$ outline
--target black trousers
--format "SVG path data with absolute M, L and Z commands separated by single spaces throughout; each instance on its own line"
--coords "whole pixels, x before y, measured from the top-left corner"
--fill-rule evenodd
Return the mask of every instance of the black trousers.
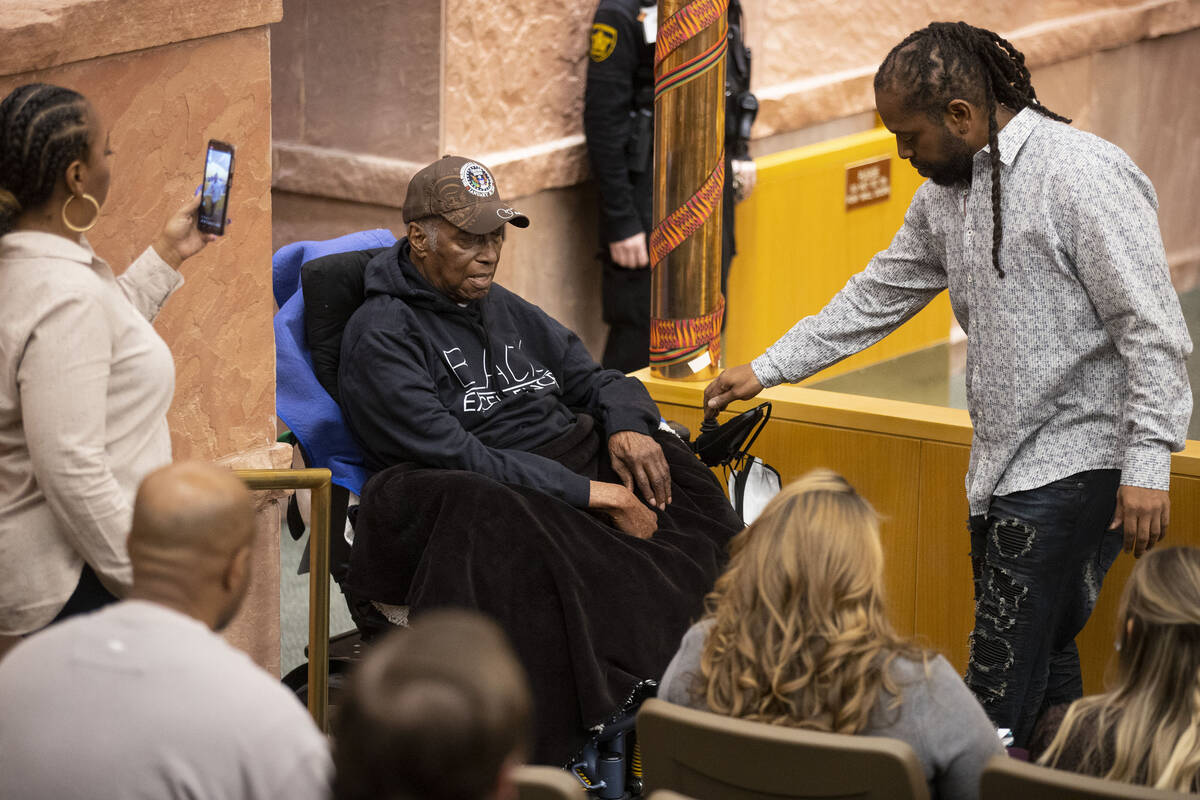
M 78 584 L 67 602 L 50 624 L 53 624 L 73 616 L 90 612 L 109 604 L 117 602 L 118 598 L 106 589 L 89 565 L 85 563 L 82 570 Z
M 1076 637 L 1090 617 L 1104 578 L 1121 549 L 1124 539 L 1121 530 L 1107 530 L 1113 515 L 1120 471 L 1108 469 L 1082 472 L 1031 490 L 993 497 L 988 513 L 969 519 L 976 606 L 966 681 L 995 725 L 1012 729 L 1016 746 L 1026 748 L 1040 714 L 1050 706 L 1070 702 L 1082 696 L 1083 688 Z

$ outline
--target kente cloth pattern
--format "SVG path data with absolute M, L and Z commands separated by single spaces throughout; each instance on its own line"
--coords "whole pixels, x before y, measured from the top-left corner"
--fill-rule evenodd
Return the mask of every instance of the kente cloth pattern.
M 655 100 L 666 91 L 694 80 L 719 64 L 726 54 L 728 47 L 728 26 L 723 24 L 721 32 L 715 43 L 702 53 L 678 66 L 655 81 L 654 95 Z
M 650 332 L 651 350 L 650 360 L 652 364 L 661 365 L 675 363 L 712 344 L 715 364 L 719 359 L 720 334 L 725 307 L 724 297 L 719 295 L 717 305 L 710 313 L 698 318 L 670 319 L 652 319 Z
M 394 604 L 408 603 L 415 618 L 431 608 L 450 606 L 475 608 L 497 620 L 510 638 L 530 678 L 535 703 L 535 762 L 559 766 L 587 740 L 589 727 L 607 719 L 639 681 L 660 677 L 723 565 L 727 541 L 743 527 L 711 472 L 672 434 L 655 433 L 671 468 L 672 504 L 657 513 L 658 531 L 646 541 L 624 534 L 600 516 L 530 488 L 495 481 L 475 473 L 398 465 L 376 474 L 366 485 L 358 517 L 348 585 L 354 597 Z M 618 483 L 601 436 L 595 435 L 561 456 L 561 462 L 604 481 Z M 571 462 L 577 452 L 593 455 L 589 465 Z
M 669 253 L 691 236 L 707 221 L 721 201 L 725 172 L 725 159 L 719 159 L 713 170 L 698 190 L 681 206 L 673 211 L 653 229 L 650 239 L 650 258 L 652 266 L 656 266 L 664 261 Z
M 728 8 L 728 0 L 693 0 L 662 23 L 658 31 L 655 50 L 655 69 L 669 55 L 703 30 L 716 22 L 725 19 Z

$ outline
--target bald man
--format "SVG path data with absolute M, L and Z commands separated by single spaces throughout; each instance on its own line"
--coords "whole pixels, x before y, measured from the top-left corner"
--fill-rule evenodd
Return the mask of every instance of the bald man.
M 216 634 L 235 616 L 249 584 L 255 517 L 250 494 L 229 471 L 200 463 L 180 463 L 149 474 L 138 491 L 128 545 L 134 582 L 128 600 L 49 628 L 18 645 L 0 663 L 0 797 L 104 800 L 135 797 L 204 799 L 327 798 L 331 766 L 327 743 L 293 694 Z

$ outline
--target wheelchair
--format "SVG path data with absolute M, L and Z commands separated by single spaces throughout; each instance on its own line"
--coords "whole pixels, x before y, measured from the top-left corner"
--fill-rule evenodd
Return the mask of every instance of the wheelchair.
M 345 677 L 376 635 L 407 623 L 407 608 L 354 598 L 345 588 L 357 501 L 368 475 L 361 452 L 349 433 L 338 402 L 337 371 L 343 329 L 363 299 L 364 270 L 370 259 L 397 242 L 391 232 L 376 228 L 325 241 L 302 241 L 282 247 L 273 258 L 273 289 L 279 310 L 275 317 L 277 376 L 277 413 L 289 430 L 280 439 L 294 445 L 294 465 L 327 468 L 332 472 L 330 573 L 342 592 L 356 629 L 331 637 L 329 654 L 330 702 L 334 706 Z M 641 773 L 634 735 L 634 722 L 640 702 L 656 693 L 655 681 L 642 681 L 608 719 L 593 728 L 587 744 L 565 767 L 593 797 L 614 800 L 641 795 Z M 769 417 L 770 405 L 765 404 L 722 425 L 706 424 L 693 445 L 689 430 L 667 423 L 710 466 L 739 467 L 748 457 L 745 452 Z M 297 540 L 305 534 L 305 499 L 298 491 L 289 502 L 287 520 L 290 533 Z M 308 666 L 301 665 L 284 677 L 283 682 L 303 698 Z M 307 549 L 299 571 L 307 572 Z

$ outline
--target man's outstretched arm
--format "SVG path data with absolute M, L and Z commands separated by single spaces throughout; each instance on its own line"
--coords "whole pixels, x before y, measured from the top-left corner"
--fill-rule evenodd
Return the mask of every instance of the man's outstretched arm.
M 878 253 L 863 271 L 853 276 L 819 313 L 802 319 L 752 363 L 733 367 L 722 372 L 705 390 L 705 415 L 712 418 L 732 401 L 754 397 L 764 388 L 787 382 L 799 381 L 879 341 L 917 313 L 946 287 L 946 272 L 923 219 L 923 209 L 919 190 L 888 250 Z

